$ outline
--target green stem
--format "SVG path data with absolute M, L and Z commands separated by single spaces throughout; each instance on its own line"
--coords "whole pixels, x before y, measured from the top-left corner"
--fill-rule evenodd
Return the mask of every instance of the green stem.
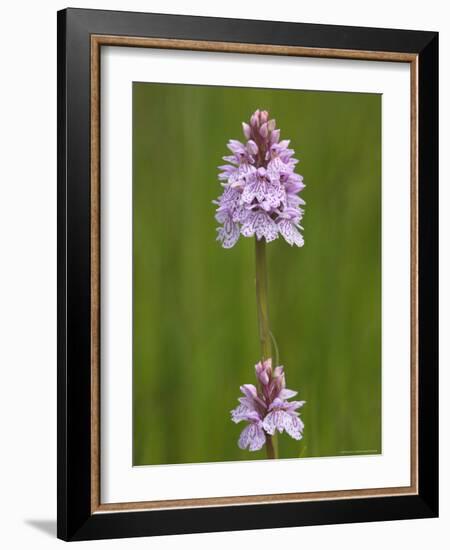
M 267 276 L 266 247 L 266 243 L 265 239 L 258 240 L 255 236 L 255 263 L 256 285 L 256 298 L 258 315 L 259 333 L 261 352 L 261 357 L 262 361 L 272 357 L 271 338 L 272 338 L 269 325 L 268 306 Z M 266 445 L 267 457 L 274 460 L 278 455 L 277 437 L 266 434 Z
M 270 333 L 274 350 L 275 352 L 275 365 L 279 365 L 280 364 L 279 357 L 279 350 L 277 342 L 272 332 L 270 330 Z
M 267 456 L 269 459 L 273 459 L 277 458 L 276 446 L 274 444 L 274 436 L 270 436 L 269 434 L 266 434 L 266 446 Z
M 258 314 L 259 334 L 262 358 L 263 361 L 271 357 L 271 340 L 269 324 L 268 309 L 267 275 L 266 256 L 266 243 L 265 239 L 258 240 L 255 236 L 255 256 L 256 278 L 256 297 Z

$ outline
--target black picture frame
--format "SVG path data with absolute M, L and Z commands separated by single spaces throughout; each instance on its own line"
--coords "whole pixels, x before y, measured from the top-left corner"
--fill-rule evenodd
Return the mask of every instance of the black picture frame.
M 77 9 L 58 11 L 58 369 L 58 511 L 57 534 L 63 541 L 220 531 L 436 517 L 438 513 L 438 33 L 430 32 L 183 16 Z M 91 35 L 107 35 L 291 46 L 373 52 L 402 52 L 418 55 L 418 325 L 418 494 L 414 495 L 227 506 L 92 513 L 91 500 L 92 473 L 91 466 L 91 270 L 90 225 L 91 207 L 90 88 Z

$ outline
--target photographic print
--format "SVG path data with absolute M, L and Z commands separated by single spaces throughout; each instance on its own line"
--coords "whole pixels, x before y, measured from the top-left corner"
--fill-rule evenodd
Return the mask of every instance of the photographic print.
M 133 466 L 301 458 L 381 454 L 381 94 L 164 84 L 133 82 Z

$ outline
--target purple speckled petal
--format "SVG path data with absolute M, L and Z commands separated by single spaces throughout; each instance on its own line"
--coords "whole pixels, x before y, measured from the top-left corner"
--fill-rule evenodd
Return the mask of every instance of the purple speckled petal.
M 304 427 L 303 423 L 296 414 L 290 413 L 284 410 L 272 410 L 265 418 L 263 422 L 263 429 L 272 436 L 277 431 L 282 434 L 285 431 L 292 437 L 297 440 L 302 439 L 302 432 Z
M 260 450 L 264 446 L 266 439 L 264 432 L 262 427 L 254 423 L 250 423 L 241 433 L 238 443 L 239 448 L 244 450 L 248 448 L 250 452 Z
M 261 416 L 259 412 L 254 408 L 254 404 L 247 401 L 246 402 L 244 397 L 242 400 L 240 398 L 241 403 L 236 408 L 231 411 L 231 417 L 234 423 L 238 423 L 242 421 L 259 422 L 261 421 Z
M 217 239 L 218 241 L 222 242 L 222 246 L 227 249 L 231 248 L 235 245 L 238 240 L 240 235 L 239 224 L 235 222 L 233 222 L 231 218 L 227 218 L 223 226 L 218 228 L 217 231 L 218 232 Z
M 248 407 L 242 404 L 241 404 L 231 411 L 231 417 L 233 422 L 238 423 L 244 420 L 247 420 L 248 416 L 251 411 Z
M 307 401 L 291 401 L 289 402 L 285 402 L 285 410 L 289 411 L 287 412 L 291 412 L 295 411 L 300 408 L 303 407 L 306 402 Z
M 241 228 L 241 234 L 247 237 L 256 236 L 259 241 L 264 237 L 266 242 L 270 242 L 278 238 L 278 226 L 265 211 L 249 211 L 247 216 Z
M 286 242 L 292 246 L 295 245 L 301 248 L 304 244 L 304 240 L 302 236 L 297 229 L 293 223 L 286 219 L 282 219 L 278 224 L 279 231 L 286 241 Z
M 302 438 L 302 432 L 304 428 L 304 425 L 300 418 L 295 415 L 290 414 L 286 412 L 282 415 L 284 428 L 289 435 L 294 439 L 299 440 Z
M 282 411 L 276 410 L 267 414 L 263 422 L 263 428 L 268 434 L 272 435 L 278 430 L 281 434 L 284 430 L 284 425 L 281 418 Z
M 299 392 L 295 391 L 285 388 L 284 388 L 280 391 L 279 396 L 279 398 L 283 400 L 286 400 L 291 398 L 297 395 L 298 393 Z
M 257 391 L 256 387 L 252 384 L 245 384 L 241 386 L 240 385 L 240 389 L 243 394 L 248 398 L 253 399 L 258 396 L 257 395 Z

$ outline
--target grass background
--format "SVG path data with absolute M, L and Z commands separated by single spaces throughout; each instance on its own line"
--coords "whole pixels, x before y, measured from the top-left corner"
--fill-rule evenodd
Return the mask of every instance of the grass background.
M 305 245 L 302 249 L 290 248 L 281 238 L 268 246 L 270 322 L 280 350 L 280 363 L 285 365 L 288 387 L 299 391 L 299 398 L 308 401 L 301 413 L 305 424 L 304 438 L 298 443 L 285 435 L 279 437 L 280 456 L 285 458 L 341 455 L 361 451 L 381 452 L 381 95 L 133 83 L 133 288 L 134 294 L 133 371 L 133 465 L 264 459 L 265 451 L 251 453 L 238 449 L 237 440 L 242 426 L 231 423 L 229 412 L 236 405 L 241 383 L 254 383 L 254 365 L 259 358 L 254 276 L 254 241 L 243 237 L 232 250 L 223 250 L 217 242 L 213 200 L 222 192 L 216 174 L 229 138 L 241 139 L 241 124 L 257 108 L 267 109 L 280 126 L 283 138 L 290 138 L 307 188 L 301 193 L 307 204 L 303 222 Z

